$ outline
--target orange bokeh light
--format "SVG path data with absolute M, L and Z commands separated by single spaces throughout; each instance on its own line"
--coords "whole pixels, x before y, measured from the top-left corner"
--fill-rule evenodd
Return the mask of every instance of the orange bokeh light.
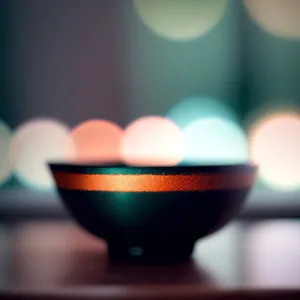
M 178 164 L 182 158 L 182 139 L 181 132 L 175 123 L 165 118 L 158 116 L 149 116 L 147 117 L 143 117 L 133 122 L 126 128 L 121 144 L 121 156 L 124 162 L 130 165 L 143 166 L 172 166 Z
M 69 158 L 76 161 L 82 161 L 107 162 L 116 162 L 120 160 L 120 141 L 123 134 L 123 129 L 116 124 L 109 121 L 103 120 L 89 120 L 80 124 L 73 129 L 67 143 L 67 154 L 69 148 L 75 147 L 75 155 Z

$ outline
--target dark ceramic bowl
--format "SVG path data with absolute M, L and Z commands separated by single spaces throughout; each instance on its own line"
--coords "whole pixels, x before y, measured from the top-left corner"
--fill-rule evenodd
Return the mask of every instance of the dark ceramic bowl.
M 192 252 L 195 241 L 219 229 L 231 220 L 238 214 L 255 179 L 256 167 L 252 165 L 202 166 L 156 167 L 135 167 L 120 165 L 81 165 L 61 163 L 50 163 L 50 167 L 57 186 L 60 197 L 71 214 L 86 230 L 99 237 L 106 240 L 111 258 L 119 258 L 143 260 L 177 260 L 189 257 Z

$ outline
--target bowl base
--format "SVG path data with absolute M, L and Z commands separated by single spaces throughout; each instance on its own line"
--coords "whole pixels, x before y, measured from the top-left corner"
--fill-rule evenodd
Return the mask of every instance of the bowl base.
M 183 243 L 177 242 L 179 243 L 158 244 L 154 243 L 150 245 L 123 245 L 116 243 L 108 243 L 109 258 L 113 261 L 140 262 L 144 263 L 147 262 L 167 263 L 168 262 L 177 262 L 189 259 L 193 251 L 194 245 L 194 241 L 189 243 L 185 242 Z

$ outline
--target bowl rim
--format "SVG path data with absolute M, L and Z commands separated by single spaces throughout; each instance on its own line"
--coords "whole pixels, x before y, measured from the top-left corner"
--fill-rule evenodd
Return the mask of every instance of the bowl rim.
M 219 173 L 242 172 L 254 172 L 259 168 L 256 164 L 251 162 L 232 164 L 206 165 L 188 165 L 164 166 L 133 166 L 120 163 L 113 163 L 105 164 L 97 162 L 70 162 L 49 161 L 48 165 L 52 172 L 61 172 L 83 174 L 105 174 L 109 175 L 118 174 L 120 175 L 125 174 L 132 174 L 136 175 L 140 174 L 167 175 L 185 174 L 206 173 Z

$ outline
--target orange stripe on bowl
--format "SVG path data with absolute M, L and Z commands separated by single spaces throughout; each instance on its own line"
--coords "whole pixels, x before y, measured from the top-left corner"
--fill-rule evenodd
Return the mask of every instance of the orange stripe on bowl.
M 199 191 L 225 189 L 249 188 L 253 183 L 255 178 L 255 172 L 251 171 L 235 173 L 221 173 L 217 174 L 205 173 L 166 175 L 153 175 L 149 174 L 137 175 L 133 175 L 101 174 L 81 174 L 62 172 L 54 172 L 54 178 L 58 187 L 63 189 L 72 190 L 95 191 L 128 192 L 160 192 L 183 191 Z

